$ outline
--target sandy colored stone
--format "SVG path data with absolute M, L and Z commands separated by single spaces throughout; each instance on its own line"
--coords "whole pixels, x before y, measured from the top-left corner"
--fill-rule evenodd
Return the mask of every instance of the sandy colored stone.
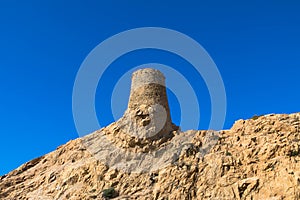
M 59 147 L 54 151 L 41 157 L 28 162 L 4 176 L 0 177 L 0 199 L 94 199 L 103 199 L 102 190 L 112 187 L 119 193 L 115 199 L 300 199 L 300 134 L 299 129 L 300 113 L 287 115 L 270 115 L 262 116 L 257 119 L 241 120 L 237 121 L 231 130 L 222 131 L 217 144 L 203 157 L 199 156 L 197 149 L 202 146 L 203 139 L 207 131 L 198 131 L 193 139 L 191 148 L 182 152 L 177 163 L 152 173 L 143 173 L 139 174 L 122 172 L 108 167 L 94 158 L 86 149 L 81 138 L 69 142 Z M 113 132 L 114 124 L 104 129 Z M 115 137 L 120 133 L 115 132 Z
M 100 130 L 94 132 L 84 137 L 73 140 L 59 147 L 54 151 L 26 163 L 6 175 L 0 177 L 0 199 L 9 200 L 24 199 L 35 200 L 63 200 L 67 199 L 76 200 L 101 199 L 110 198 L 119 199 L 164 200 L 201 199 L 224 200 L 231 199 L 250 200 L 273 199 L 300 199 L 300 113 L 289 114 L 273 114 L 262 116 L 257 116 L 247 120 L 237 120 L 230 130 L 218 131 L 206 130 L 191 130 L 183 132 L 173 124 L 171 120 L 164 82 L 165 78 L 159 71 L 151 69 L 144 69 L 133 73 L 132 88 L 128 108 L 121 119 Z

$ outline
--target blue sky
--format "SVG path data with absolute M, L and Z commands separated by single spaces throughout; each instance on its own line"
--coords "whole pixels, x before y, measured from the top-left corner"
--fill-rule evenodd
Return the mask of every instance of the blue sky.
M 90 51 L 102 41 L 115 34 L 129 29 L 148 26 L 169 28 L 179 31 L 193 38 L 203 46 L 214 60 L 222 76 L 225 85 L 227 98 L 227 114 L 224 128 L 230 128 L 235 120 L 242 118 L 247 119 L 256 114 L 299 112 L 300 58 L 300 1 L 295 1 L 190 1 L 90 1 L 26 1 L 2 0 L 0 4 L 0 111 L 0 133 L 1 137 L 0 154 L 0 175 L 8 172 L 25 162 L 49 152 L 70 140 L 78 137 L 73 121 L 72 110 L 72 91 L 76 74 L 81 64 Z M 129 54 L 121 57 L 110 66 L 99 84 L 99 92 L 105 86 L 109 86 L 104 96 L 97 91 L 96 98 L 97 115 L 102 124 L 108 124 L 113 120 L 110 109 L 110 90 L 121 74 L 131 67 L 148 62 L 157 62 L 176 67 L 188 66 L 183 60 L 166 52 L 150 50 L 130 52 Z M 201 129 L 206 129 L 210 116 L 210 101 L 205 84 L 200 78 L 197 92 L 201 105 Z M 180 115 L 175 95 L 169 93 L 173 119 L 176 123 Z M 187 70 L 186 75 L 193 79 L 193 72 Z

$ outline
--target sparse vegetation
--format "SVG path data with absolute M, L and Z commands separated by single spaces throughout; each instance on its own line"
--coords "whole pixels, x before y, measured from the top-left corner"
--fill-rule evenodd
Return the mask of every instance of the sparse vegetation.
M 296 156 L 299 155 L 299 151 L 296 150 L 292 150 L 292 152 L 291 150 L 289 154 L 292 158 L 292 156 Z
M 230 152 L 226 151 L 225 154 L 227 156 L 232 156 L 232 154 Z
M 118 196 L 118 192 L 112 187 L 111 187 L 107 189 L 104 189 L 102 192 L 102 196 L 106 198 L 113 198 Z
M 255 120 L 256 120 L 262 116 L 264 115 L 255 115 L 250 119 Z

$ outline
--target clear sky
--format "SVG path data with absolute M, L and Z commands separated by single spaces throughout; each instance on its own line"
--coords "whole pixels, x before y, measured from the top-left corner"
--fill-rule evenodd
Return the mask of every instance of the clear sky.
M 76 74 L 81 64 L 90 51 L 102 41 L 115 34 L 129 29 L 148 26 L 169 28 L 179 31 L 193 38 L 203 46 L 214 60 L 222 76 L 225 85 L 227 98 L 227 114 L 224 128 L 230 128 L 236 119 L 248 119 L 256 114 L 299 112 L 300 60 L 300 2 L 295 0 L 277 1 L 180 1 L 174 0 L 154 1 L 94 1 L 90 0 L 86 1 L 25 1 L 3 0 L 0 4 L 0 121 L 1 144 L 0 149 L 0 175 L 8 172 L 25 162 L 54 150 L 60 145 L 78 137 L 73 121 L 72 110 L 72 91 Z M 109 86 L 104 97 L 96 93 L 96 105 L 98 117 L 102 124 L 106 125 L 113 121 L 110 109 L 110 90 L 121 74 L 131 67 L 150 62 L 162 63 L 173 67 L 187 65 L 183 60 L 166 52 L 151 50 L 140 50 L 121 57 L 109 67 L 100 85 Z M 201 102 L 201 121 L 200 128 L 206 129 L 210 116 L 210 101 L 203 81 L 199 80 L 199 90 L 197 94 Z M 177 99 L 169 93 L 173 120 L 177 123 L 179 115 Z M 193 73 L 187 71 L 186 75 L 193 78 Z

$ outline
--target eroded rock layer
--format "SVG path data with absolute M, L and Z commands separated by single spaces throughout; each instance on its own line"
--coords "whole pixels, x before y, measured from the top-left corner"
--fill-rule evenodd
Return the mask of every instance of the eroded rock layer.
M 130 173 L 107 166 L 95 158 L 85 146 L 82 137 L 59 147 L 55 151 L 26 163 L 15 170 L 4 176 L 0 177 L 0 199 L 40 199 L 44 200 L 51 199 L 107 199 L 111 198 L 120 199 L 257 199 L 300 199 L 300 113 L 287 115 L 283 114 L 262 116 L 247 120 L 238 120 L 230 130 L 221 131 L 217 142 L 204 156 L 199 156 L 199 151 L 206 142 L 204 138 L 208 131 L 197 131 L 192 140 L 192 145 L 182 150 L 178 160 L 174 163 L 158 170 L 146 173 Z M 105 135 L 119 137 L 119 141 L 109 141 L 124 148 L 142 149 L 151 144 L 155 148 L 170 140 L 160 141 L 156 143 L 132 146 L 131 137 L 124 137 L 117 131 L 113 132 L 115 124 L 104 128 Z M 91 134 L 87 137 L 93 138 Z

